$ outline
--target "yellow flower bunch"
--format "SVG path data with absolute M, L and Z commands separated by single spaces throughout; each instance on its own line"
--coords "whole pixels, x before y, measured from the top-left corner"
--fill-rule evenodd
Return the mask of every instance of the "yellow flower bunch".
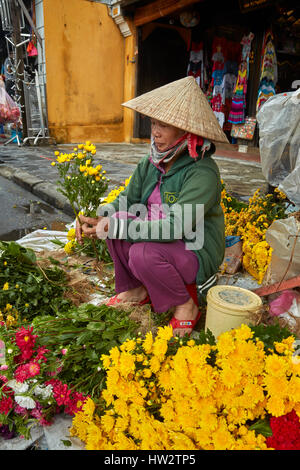
M 78 208 L 82 209 L 87 216 L 94 217 L 101 200 L 107 189 L 109 180 L 106 175 L 106 171 L 103 169 L 101 164 L 96 164 L 95 158 L 96 152 L 96 146 L 87 141 L 85 144 L 80 144 L 69 153 L 65 153 L 57 151 L 54 152 L 56 160 L 50 164 L 56 167 L 60 177 L 58 181 L 58 189 L 68 200 L 73 209 L 75 217 L 78 217 Z
M 66 243 L 64 247 L 64 251 L 69 255 L 73 253 L 76 246 L 77 245 L 76 240 L 70 240 L 70 241 Z
M 221 197 L 221 205 L 223 209 L 225 220 L 225 236 L 233 235 L 240 236 L 243 243 L 243 267 L 260 283 L 261 283 L 271 260 L 272 250 L 265 239 L 266 231 L 274 220 L 286 217 L 284 209 L 283 202 L 286 198 L 285 194 L 276 188 L 275 191 L 275 196 L 271 194 L 263 195 L 260 194 L 260 189 L 257 189 L 248 204 L 240 203 L 234 198 L 229 195 L 223 185 Z
M 120 187 L 112 189 L 110 192 L 102 202 L 101 205 L 107 204 L 112 202 L 118 197 L 121 192 L 125 190 L 129 183 L 131 178 L 131 176 L 125 180 L 124 185 L 121 185 Z
M 82 411 L 76 414 L 72 424 L 71 435 L 79 437 L 85 443 L 88 450 L 251 450 L 266 449 L 265 437 L 251 429 L 251 424 L 264 419 L 267 413 L 278 416 L 294 409 L 300 415 L 300 364 L 293 360 L 293 336 L 278 342 L 273 350 L 266 352 L 263 342 L 255 337 L 249 326 L 243 326 L 221 334 L 215 346 L 207 344 L 199 344 L 194 340 L 182 340 L 172 337 L 172 327 L 159 328 L 156 338 L 150 332 L 144 337 L 125 341 L 121 347 L 113 347 L 108 355 L 102 356 L 102 363 L 107 372 L 106 386 L 101 397 L 105 404 L 100 410 L 90 398 L 86 403 Z
M 8 302 L 2 312 L 0 309 L 0 322 L 4 322 L 6 325 L 6 327 L 12 327 L 17 325 L 18 321 L 18 311 L 10 304 Z

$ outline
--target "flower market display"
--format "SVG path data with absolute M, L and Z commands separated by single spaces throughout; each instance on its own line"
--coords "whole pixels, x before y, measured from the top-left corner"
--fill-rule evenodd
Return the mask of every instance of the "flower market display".
M 14 242 L 0 242 L 0 441 L 20 437 L 29 440 L 33 426 L 50 427 L 58 414 L 69 416 L 71 421 L 68 439 L 77 438 L 87 450 L 121 450 L 128 451 L 151 450 L 300 450 L 300 363 L 297 338 L 291 330 L 274 319 L 273 323 L 255 322 L 232 329 L 216 337 L 198 325 L 191 337 L 174 337 L 172 328 L 168 324 L 168 313 L 156 315 L 149 304 L 141 307 L 125 306 L 111 307 L 90 301 L 87 292 L 98 292 L 98 285 L 89 276 L 95 272 L 102 283 L 101 295 L 110 296 L 113 289 L 113 269 L 107 277 L 106 267 L 113 267 L 105 242 L 85 239 L 83 245 L 76 244 L 74 227 L 66 231 L 66 244 L 53 239 L 54 253 L 39 254 Z M 266 232 L 274 220 L 287 218 L 285 195 L 277 190 L 274 194 L 261 195 L 258 189 L 247 204 L 229 195 L 224 186 L 222 196 L 227 235 L 240 237 L 243 249 L 243 269 L 261 284 L 273 253 L 265 238 Z M 108 191 L 108 179 L 101 165 L 96 163 L 96 147 L 88 142 L 77 146 L 70 154 L 56 152 L 56 161 L 51 164 L 58 169 L 60 190 L 69 199 L 77 219 L 80 211 L 94 217 L 98 206 L 114 200 L 128 185 L 130 177 L 120 186 Z M 79 271 L 81 275 L 77 284 L 71 282 Z M 86 263 L 86 259 L 94 259 L 94 265 Z
M 263 279 L 271 260 L 272 253 L 272 249 L 266 241 L 265 236 L 267 230 L 274 220 L 287 218 L 285 203 L 286 199 L 286 195 L 276 188 L 273 194 L 261 194 L 260 189 L 256 190 L 251 198 L 249 198 L 249 203 L 244 203 L 227 193 L 225 186 L 223 183 L 222 199 L 221 204 L 223 208 L 225 219 L 225 232 L 226 236 L 237 236 L 241 238 L 243 255 L 242 262 L 244 269 L 260 283 Z
M 107 370 L 106 387 L 102 393 L 102 402 L 96 403 L 89 397 L 81 409 L 74 417 L 71 433 L 86 443 L 86 449 L 93 450 L 252 450 L 299 448 L 300 380 L 300 361 L 294 358 L 293 337 L 281 333 L 282 337 L 268 348 L 252 328 L 242 324 L 241 327 L 221 334 L 216 343 L 201 340 L 173 338 L 172 327 L 160 328 L 155 338 L 149 332 L 144 338 L 138 337 L 125 341 L 121 347 L 113 347 L 107 355 L 102 356 L 103 366 Z M 278 431 L 281 422 L 284 422 L 284 435 Z

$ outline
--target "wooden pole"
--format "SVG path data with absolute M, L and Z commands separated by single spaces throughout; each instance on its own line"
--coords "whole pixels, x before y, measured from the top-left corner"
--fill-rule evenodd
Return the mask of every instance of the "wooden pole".
M 19 46 L 21 47 L 16 47 L 16 54 L 15 87 L 15 92 L 16 96 L 20 96 L 19 104 L 21 108 L 22 128 L 23 139 L 28 136 L 27 129 L 27 123 L 25 103 L 24 84 L 24 65 L 23 46 Z M 12 36 L 12 40 L 15 45 L 16 46 L 22 42 L 21 36 L 20 19 L 20 7 L 17 5 L 15 0 L 10 0 L 11 14 L 12 28 L 13 26 Z

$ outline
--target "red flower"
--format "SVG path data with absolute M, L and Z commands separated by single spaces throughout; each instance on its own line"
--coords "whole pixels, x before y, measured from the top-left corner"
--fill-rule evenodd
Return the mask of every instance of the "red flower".
M 24 361 L 30 359 L 33 353 L 33 349 L 36 341 L 37 335 L 33 335 L 33 327 L 28 327 L 27 329 L 24 327 L 20 327 L 16 332 L 15 338 L 16 344 L 19 348 L 21 352 L 21 360 Z
M 37 352 L 37 354 L 35 358 L 35 361 L 37 361 L 41 360 L 43 362 L 47 362 L 47 358 L 45 356 L 50 350 L 46 348 L 44 346 L 42 347 L 38 347 Z
M 53 388 L 53 396 L 58 406 L 65 406 L 64 410 L 66 414 L 72 415 L 79 411 L 86 399 L 83 394 L 73 391 L 69 390 L 67 385 L 62 383 L 59 379 L 51 379 L 45 383 L 46 385 L 51 384 Z M 81 402 L 81 406 L 80 407 L 79 402 Z
M 22 383 L 29 378 L 28 372 L 27 365 L 20 365 L 16 370 L 14 374 L 14 376 L 17 381 Z
M 11 397 L 3 397 L 0 402 L 0 414 L 3 413 L 6 415 L 8 414 L 13 407 L 13 403 L 14 403 Z
M 21 365 L 16 369 L 14 376 L 17 381 L 22 383 L 26 380 L 39 374 L 40 372 L 40 366 L 37 362 L 32 361 L 28 363 L 27 364 Z
M 272 432 L 272 436 L 268 437 L 266 441 L 268 447 L 273 448 L 276 450 L 300 450 L 300 421 L 298 416 L 294 410 L 285 415 L 278 417 L 270 417 L 270 425 Z

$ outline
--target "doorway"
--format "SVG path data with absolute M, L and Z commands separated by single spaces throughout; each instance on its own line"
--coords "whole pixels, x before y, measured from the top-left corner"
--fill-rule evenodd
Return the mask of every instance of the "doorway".
M 163 25 L 149 25 L 148 30 L 149 34 L 145 34 L 141 28 L 139 32 L 139 54 L 136 97 L 138 96 L 173 81 L 183 78 L 187 75 L 188 57 L 189 52 L 187 42 L 177 29 L 166 27 Z M 135 117 L 135 125 L 134 136 L 143 139 L 150 139 L 150 119 L 136 112 Z

